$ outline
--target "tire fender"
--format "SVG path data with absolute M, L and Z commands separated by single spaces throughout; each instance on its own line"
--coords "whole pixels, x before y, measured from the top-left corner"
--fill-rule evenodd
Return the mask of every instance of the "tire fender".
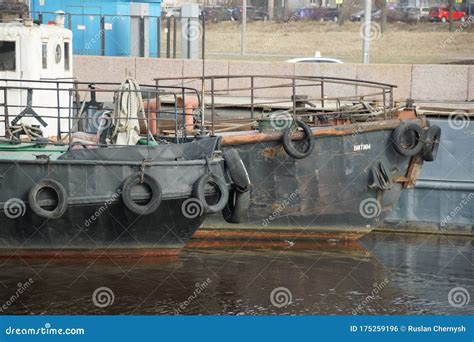
M 63 185 L 58 182 L 54 180 L 48 179 L 44 179 L 33 186 L 30 190 L 28 195 L 28 199 L 29 205 L 32 211 L 37 215 L 43 218 L 48 219 L 58 219 L 63 216 L 67 209 L 67 204 L 68 198 L 67 193 Z M 52 210 L 47 210 L 41 207 L 38 202 L 38 195 L 40 191 L 47 188 L 53 190 L 56 194 L 58 201 L 56 207 Z
M 222 213 L 224 220 L 230 223 L 239 223 L 243 222 L 247 215 L 248 210 L 250 203 L 250 191 L 240 191 L 239 189 L 235 189 L 230 192 L 228 201 L 225 207 L 222 211 Z
M 202 176 L 194 183 L 192 193 L 193 197 L 197 199 L 202 205 L 206 213 L 216 213 L 224 209 L 229 199 L 229 191 L 226 183 L 221 178 L 217 177 L 210 173 L 207 173 Z M 205 189 L 207 184 L 210 184 L 217 188 L 219 192 L 219 199 L 217 203 L 211 205 L 207 202 L 206 197 Z
M 432 161 L 436 160 L 438 152 L 441 136 L 441 129 L 438 125 L 433 125 L 427 129 L 426 134 L 426 142 L 423 147 L 422 156 L 424 161 Z
M 122 200 L 126 207 L 132 212 L 138 215 L 147 215 L 151 214 L 156 211 L 159 207 L 161 203 L 162 199 L 162 189 L 158 181 L 150 175 L 146 174 L 143 175 L 143 183 L 149 186 L 152 192 L 152 196 L 150 200 L 146 204 L 142 205 L 135 202 L 132 198 L 132 193 L 133 187 L 141 183 L 141 177 L 139 173 L 129 176 L 122 184 Z
M 400 155 L 408 157 L 414 156 L 422 151 L 425 141 L 425 131 L 418 123 L 411 121 L 403 121 L 392 133 L 392 142 L 394 148 Z M 404 146 L 403 142 L 405 137 L 412 131 L 415 135 L 416 142 L 411 146 Z
M 250 179 L 246 168 L 237 150 L 233 149 L 227 149 L 223 151 L 224 160 L 225 158 L 225 163 L 229 172 L 233 182 L 234 182 L 235 186 L 244 191 L 248 190 L 250 185 Z
M 303 129 L 304 136 L 303 140 L 305 140 L 308 142 L 308 146 L 305 151 L 300 151 L 293 145 L 292 140 L 292 126 L 288 127 L 284 130 L 283 137 L 283 146 L 287 154 L 296 159 L 303 159 L 309 156 L 312 152 L 314 148 L 314 143 L 313 134 L 310 127 L 301 120 L 296 120 L 296 125 Z

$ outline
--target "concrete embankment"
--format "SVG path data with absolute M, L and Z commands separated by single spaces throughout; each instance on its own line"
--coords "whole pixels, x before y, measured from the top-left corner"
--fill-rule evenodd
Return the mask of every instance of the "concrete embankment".
M 215 61 L 208 60 L 205 67 L 206 75 L 267 75 L 280 76 L 285 75 L 339 77 L 393 84 L 397 86 L 394 95 L 395 101 L 403 101 L 408 98 L 425 101 L 474 101 L 474 65 L 424 65 L 402 64 L 375 64 L 371 65 L 353 64 L 315 64 L 305 63 L 297 64 L 282 62 Z M 202 61 L 196 60 L 160 59 L 125 57 L 74 56 L 74 76 L 81 81 L 99 81 L 122 82 L 126 76 L 134 77 L 141 83 L 154 84 L 154 78 L 179 77 L 199 77 L 202 73 Z M 344 85 L 336 89 L 340 96 L 350 96 L 362 93 L 363 89 L 350 85 Z M 227 85 L 233 87 L 244 80 L 233 80 L 234 84 Z M 194 82 L 188 85 L 199 87 L 199 82 Z M 220 87 L 227 86 L 220 83 Z M 286 95 L 280 93 L 276 96 Z

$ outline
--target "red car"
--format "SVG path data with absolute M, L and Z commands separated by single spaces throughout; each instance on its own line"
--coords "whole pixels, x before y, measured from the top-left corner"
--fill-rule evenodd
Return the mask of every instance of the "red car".
M 448 21 L 449 17 L 449 8 L 447 7 L 432 7 L 429 12 L 429 19 L 432 21 L 439 21 L 444 22 Z M 454 20 L 459 20 L 463 22 L 467 19 L 467 17 L 466 12 L 459 10 L 453 9 L 453 13 L 452 18 Z

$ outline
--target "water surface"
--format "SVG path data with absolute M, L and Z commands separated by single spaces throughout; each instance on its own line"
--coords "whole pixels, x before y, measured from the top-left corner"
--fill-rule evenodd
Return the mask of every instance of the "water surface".
M 228 245 L 194 242 L 177 257 L 142 259 L 111 259 L 105 258 L 64 260 L 4 259 L 0 261 L 0 304 L 5 303 L 2 314 L 178 314 L 190 315 L 225 314 L 232 315 L 385 314 L 474 314 L 473 301 L 458 307 L 449 303 L 449 291 L 462 287 L 470 297 L 474 297 L 473 247 L 472 238 L 428 235 L 405 235 L 389 233 L 373 233 L 354 243 L 312 243 L 281 241 L 234 243 Z M 18 294 L 19 287 L 25 288 L 22 294 Z

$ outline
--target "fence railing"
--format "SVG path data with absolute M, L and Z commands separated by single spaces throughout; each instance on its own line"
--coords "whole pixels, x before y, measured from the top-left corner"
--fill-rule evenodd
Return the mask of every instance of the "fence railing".
M 190 58 L 189 53 L 182 54 L 181 44 L 183 40 L 194 41 L 198 42 L 197 50 L 202 49 L 206 25 L 205 17 L 201 15 L 197 18 L 170 16 L 170 17 L 146 15 L 126 15 L 84 14 L 64 13 L 64 26 L 73 31 L 73 53 L 79 55 L 116 56 L 134 56 L 143 57 Z M 31 14 L 32 19 L 42 24 L 53 23 L 58 14 L 51 12 L 33 12 Z M 189 43 L 186 52 L 190 51 L 192 47 Z
M 370 117 L 379 116 L 385 119 L 391 118 L 395 107 L 393 91 L 396 86 L 383 83 L 332 77 L 286 76 L 238 75 L 234 76 L 179 77 L 155 78 L 156 87 L 165 84 L 184 85 L 196 87 L 198 93 L 204 94 L 204 108 L 210 115 L 209 123 L 213 135 L 216 131 L 216 125 L 223 123 L 234 123 L 243 125 L 247 122 L 267 117 L 269 113 L 278 113 L 281 117 L 287 115 L 294 118 L 299 117 L 309 119 L 321 114 L 331 119 L 328 123 L 341 119 L 354 120 L 358 118 L 364 120 Z M 240 108 L 237 119 L 227 115 L 220 115 L 219 110 Z
M 72 145 L 81 142 L 89 146 L 98 145 L 107 145 L 106 137 L 110 135 L 112 129 L 117 130 L 122 120 L 131 121 L 131 125 L 124 123 L 124 127 L 138 124 L 143 139 L 142 143 L 147 145 L 159 135 L 157 127 L 162 131 L 166 130 L 176 143 L 183 141 L 195 128 L 195 122 L 186 118 L 194 113 L 187 112 L 184 106 L 178 106 L 179 100 L 191 95 L 201 103 L 196 89 L 187 87 L 145 85 L 136 90 L 123 88 L 121 84 L 108 82 L 93 83 L 62 80 L 26 80 L 0 79 L 0 138 L 20 140 L 20 135 L 34 140 L 42 137 L 42 130 L 48 129 L 49 133 L 46 137 L 49 143 Z M 170 107 L 162 108 L 160 104 L 161 97 L 173 97 L 175 105 Z M 131 112 L 144 114 L 141 116 L 130 116 L 128 105 L 133 107 Z M 127 108 L 119 108 L 123 103 L 127 103 Z M 127 96 L 125 100 L 120 100 Z

